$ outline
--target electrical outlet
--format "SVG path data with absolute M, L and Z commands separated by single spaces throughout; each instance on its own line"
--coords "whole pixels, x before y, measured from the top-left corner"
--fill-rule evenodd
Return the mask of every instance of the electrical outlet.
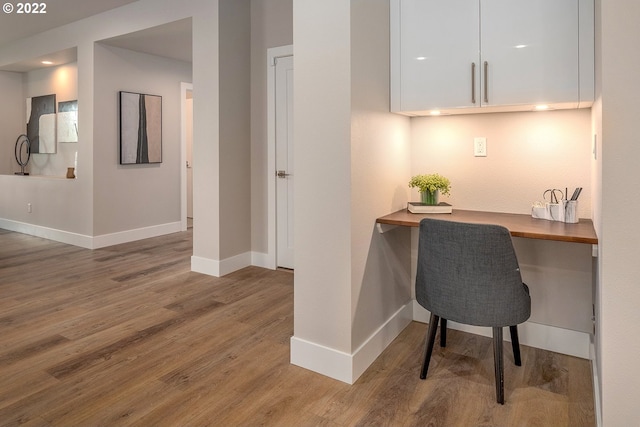
M 487 151 L 486 138 L 484 137 L 477 137 L 475 138 L 474 139 L 474 156 L 479 157 L 486 157 L 487 155 Z
M 32 212 L 32 205 L 31 203 L 27 203 L 27 212 L 30 213 Z

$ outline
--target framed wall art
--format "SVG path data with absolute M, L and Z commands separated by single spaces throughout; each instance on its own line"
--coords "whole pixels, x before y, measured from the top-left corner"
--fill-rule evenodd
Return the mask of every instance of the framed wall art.
M 120 165 L 158 163 L 162 163 L 162 96 L 154 95 L 119 91 L 120 129 Z
M 47 154 L 56 153 L 56 94 L 27 98 L 26 103 L 27 110 L 26 114 L 27 120 L 27 135 L 30 142 L 30 150 L 31 154 Z
M 57 141 L 63 143 L 67 143 L 78 142 L 78 128 L 77 123 L 78 113 L 77 100 L 58 102 L 57 127 Z

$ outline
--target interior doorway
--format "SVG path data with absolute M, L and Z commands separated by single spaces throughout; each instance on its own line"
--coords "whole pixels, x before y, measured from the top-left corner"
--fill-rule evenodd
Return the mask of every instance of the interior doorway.
M 294 231 L 293 227 L 294 207 L 294 196 L 293 192 L 295 179 L 293 172 L 294 165 L 293 144 L 293 56 L 276 58 L 276 86 L 275 90 L 276 130 L 276 215 L 277 267 L 294 269 Z
M 293 170 L 293 45 L 267 49 L 268 62 L 267 67 L 267 124 L 268 132 L 267 143 L 268 147 L 266 177 L 268 197 L 268 207 L 267 211 L 268 229 L 267 233 L 268 245 L 268 267 L 273 268 L 281 267 L 294 269 L 293 215 L 294 209 L 293 187 L 295 178 Z
M 193 222 L 193 118 L 193 84 L 183 82 L 181 85 L 181 182 L 181 228 L 183 231 L 192 226 Z

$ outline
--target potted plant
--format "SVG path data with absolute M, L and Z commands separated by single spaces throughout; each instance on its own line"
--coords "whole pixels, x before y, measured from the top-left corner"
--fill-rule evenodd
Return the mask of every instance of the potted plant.
M 445 195 L 449 195 L 451 186 L 449 179 L 436 173 L 434 174 L 414 175 L 409 182 L 409 187 L 412 188 L 417 187 L 421 194 L 421 202 L 430 205 L 438 205 L 438 196 L 440 192 Z

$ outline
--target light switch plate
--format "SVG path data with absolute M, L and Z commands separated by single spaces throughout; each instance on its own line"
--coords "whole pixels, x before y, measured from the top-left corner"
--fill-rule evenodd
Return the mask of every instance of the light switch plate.
M 486 138 L 484 137 L 475 137 L 474 140 L 474 156 L 479 157 L 486 157 L 487 155 L 487 151 Z

